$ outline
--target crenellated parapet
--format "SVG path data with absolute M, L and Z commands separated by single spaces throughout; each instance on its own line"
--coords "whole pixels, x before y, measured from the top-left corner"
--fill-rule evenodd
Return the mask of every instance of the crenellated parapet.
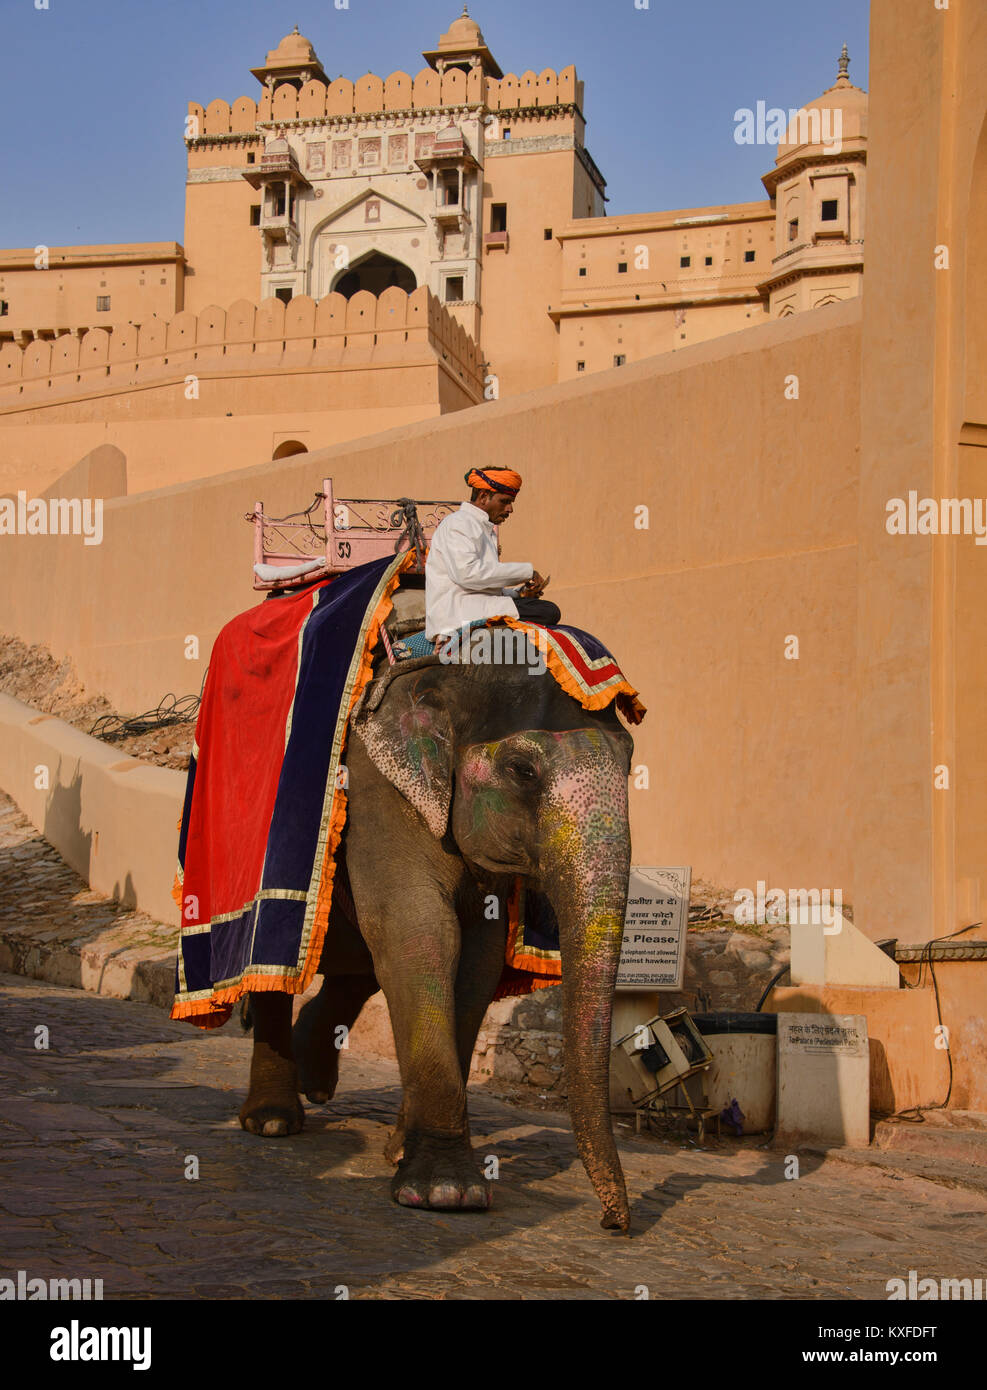
M 491 111 L 537 110 L 558 107 L 582 107 L 582 84 L 577 78 L 574 65 L 558 71 L 550 68 L 493 78 L 477 68 L 467 73 L 455 68 L 440 73 L 426 67 L 414 77 L 400 70 L 383 79 L 370 73 L 354 81 L 340 77 L 327 85 L 314 78 L 298 87 L 287 82 L 266 89 L 258 102 L 243 95 L 230 104 L 216 99 L 204 107 L 198 102 L 189 102 L 187 137 L 190 143 L 202 138 L 253 133 L 259 124 L 272 122 L 311 121 L 463 107 L 484 107 Z
M 376 296 L 364 290 L 348 298 L 334 292 L 317 301 L 305 295 L 286 303 L 276 298 L 237 301 L 225 309 L 212 305 L 196 314 L 185 310 L 172 319 L 89 330 L 82 338 L 67 333 L 52 341 L 36 340 L 24 348 L 8 342 L 0 351 L 0 410 L 43 405 L 115 389 L 128 389 L 167 379 L 247 369 L 259 373 L 276 369 L 326 369 L 395 365 L 420 358 L 429 346 L 450 372 L 478 400 L 482 395 L 477 345 L 425 285 L 409 293 L 393 287 Z

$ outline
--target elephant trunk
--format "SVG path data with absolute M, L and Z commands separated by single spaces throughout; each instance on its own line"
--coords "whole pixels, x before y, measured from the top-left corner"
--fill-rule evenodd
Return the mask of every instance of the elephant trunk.
M 602 1227 L 628 1231 L 629 1211 L 623 1174 L 612 1130 L 609 1099 L 612 1002 L 619 960 L 630 868 L 626 774 L 611 756 L 612 770 L 599 767 L 601 749 L 595 748 L 593 777 L 586 777 L 586 769 L 569 768 L 553 788 L 546 805 L 540 882 L 555 910 L 560 932 L 565 1060 L 570 1113 L 579 1155 L 603 1207 Z

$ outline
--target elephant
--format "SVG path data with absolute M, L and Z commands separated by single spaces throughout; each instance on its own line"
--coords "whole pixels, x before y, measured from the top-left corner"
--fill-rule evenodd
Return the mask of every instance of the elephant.
M 590 712 L 564 691 L 543 665 L 454 663 L 419 657 L 378 670 L 350 724 L 346 749 L 348 821 L 336 864 L 340 891 L 335 893 L 319 968 L 324 980 L 320 993 L 305 1004 L 292 1031 L 292 997 L 276 991 L 249 995 L 254 1032 L 249 1091 L 239 1117 L 244 1130 L 264 1137 L 297 1133 L 304 1123 L 299 1091 L 315 1104 L 332 1098 L 339 1060 L 338 1028 L 351 1028 L 367 999 L 382 987 L 391 1017 L 403 1091 L 401 1114 L 386 1153 L 397 1165 L 390 1192 L 401 1206 L 485 1210 L 491 1203 L 491 1187 L 472 1154 L 467 1107 L 467 1078 L 476 1038 L 505 964 L 508 892 L 517 875 L 548 898 L 558 922 L 562 972 L 563 1035 L 570 1115 L 580 1158 L 602 1206 L 602 1227 L 627 1232 L 630 1208 L 612 1129 L 608 1089 L 612 999 L 619 960 L 630 865 L 627 782 L 634 743 L 613 706 Z

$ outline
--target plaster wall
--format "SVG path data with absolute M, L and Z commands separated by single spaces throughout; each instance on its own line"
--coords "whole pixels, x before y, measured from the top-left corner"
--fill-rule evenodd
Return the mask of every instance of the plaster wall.
M 127 322 L 141 323 L 156 316 L 168 320 L 184 307 L 184 258 L 182 248 L 174 242 L 93 246 L 48 247 L 48 269 L 36 268 L 37 253 L 34 247 L 0 252 L 0 298 L 8 303 L 7 313 L 0 317 L 0 341 L 24 341 L 35 334 L 83 331 Z M 98 296 L 109 297 L 108 309 L 97 308 Z
M 623 355 L 629 364 L 663 352 L 672 352 L 744 329 L 767 320 L 767 307 L 755 300 L 735 304 L 713 303 L 709 304 L 695 303 L 686 308 L 668 307 L 641 309 L 624 306 L 579 317 L 565 315 L 559 322 L 559 380 L 566 381 L 587 373 L 613 369 L 616 356 Z
M 987 157 L 984 146 L 987 105 L 987 10 L 975 0 L 955 0 L 948 9 L 911 7 L 905 24 L 896 0 L 873 0 L 871 15 L 870 167 L 868 197 L 868 264 L 861 366 L 861 464 L 857 633 L 854 828 L 857 860 L 868 864 L 855 905 L 859 920 L 925 920 L 931 937 L 987 915 L 987 838 L 969 838 L 985 821 L 984 783 L 976 780 L 982 766 L 986 703 L 979 643 L 987 585 L 982 549 L 970 537 L 889 535 L 881 518 L 889 498 L 921 497 L 987 496 L 981 443 L 987 435 L 984 389 L 970 366 L 984 363 L 983 247 L 987 231 Z M 937 768 L 950 769 L 950 789 L 936 785 Z
M 232 615 L 252 605 L 251 536 L 242 518 L 259 497 L 274 515 L 305 506 L 327 474 L 338 496 L 456 496 L 467 465 L 511 459 L 526 477 L 519 507 L 503 534 L 505 558 L 529 558 L 546 574 L 566 620 L 600 634 L 613 648 L 651 713 L 636 733 L 635 766 L 648 768 L 648 787 L 631 789 L 636 863 L 692 863 L 695 873 L 726 883 L 837 887 L 853 902 L 850 822 L 854 770 L 836 754 L 852 736 L 854 712 L 846 693 L 854 652 L 857 382 L 860 301 L 626 367 L 280 462 L 105 503 L 103 545 L 86 547 L 80 537 L 6 537 L 10 580 L 0 597 L 0 629 L 73 657 L 82 679 L 125 712 L 150 707 L 166 692 L 198 691 L 215 634 Z M 802 374 L 802 399 L 786 402 L 783 379 L 790 370 Z M 799 636 L 800 660 L 785 660 L 786 636 Z M 649 529 L 634 526 L 641 505 L 649 507 Z M 198 637 L 198 659 L 186 659 L 188 635 Z M 842 404 L 834 419 L 831 403 L 834 388 Z

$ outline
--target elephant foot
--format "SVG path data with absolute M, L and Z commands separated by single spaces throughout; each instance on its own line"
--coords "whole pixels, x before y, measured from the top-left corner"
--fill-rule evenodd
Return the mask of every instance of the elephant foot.
M 421 1130 L 409 1132 L 404 1139 L 404 1153 L 391 1184 L 392 1197 L 400 1205 L 422 1209 L 441 1210 L 487 1210 L 492 1203 L 492 1188 L 482 1175 L 473 1156 L 468 1137 L 430 1134 Z
M 250 993 L 250 1006 L 254 1027 L 254 1037 L 248 1096 L 239 1114 L 241 1126 L 250 1133 L 266 1137 L 278 1137 L 299 1132 L 303 1128 L 304 1116 L 297 1094 L 297 1073 L 291 1050 L 291 996 L 276 990 Z
M 304 1124 L 304 1112 L 295 1091 L 290 1094 L 255 1093 L 252 1089 L 239 1113 L 240 1125 L 247 1132 L 264 1137 L 282 1137 L 300 1132 Z
M 262 1055 L 252 1066 L 249 1093 L 239 1113 L 241 1127 L 248 1132 L 263 1137 L 282 1137 L 301 1132 L 304 1122 L 304 1111 L 298 1098 L 295 1066 L 282 1057 L 272 1057 L 269 1052 L 266 1057 Z
M 313 1104 L 326 1104 L 334 1095 L 338 1082 L 339 1052 L 327 1035 L 321 1019 L 313 1010 L 306 1019 L 306 1011 L 313 1008 L 309 1003 L 302 1009 L 292 1035 L 292 1048 L 297 1062 L 298 1090 Z

